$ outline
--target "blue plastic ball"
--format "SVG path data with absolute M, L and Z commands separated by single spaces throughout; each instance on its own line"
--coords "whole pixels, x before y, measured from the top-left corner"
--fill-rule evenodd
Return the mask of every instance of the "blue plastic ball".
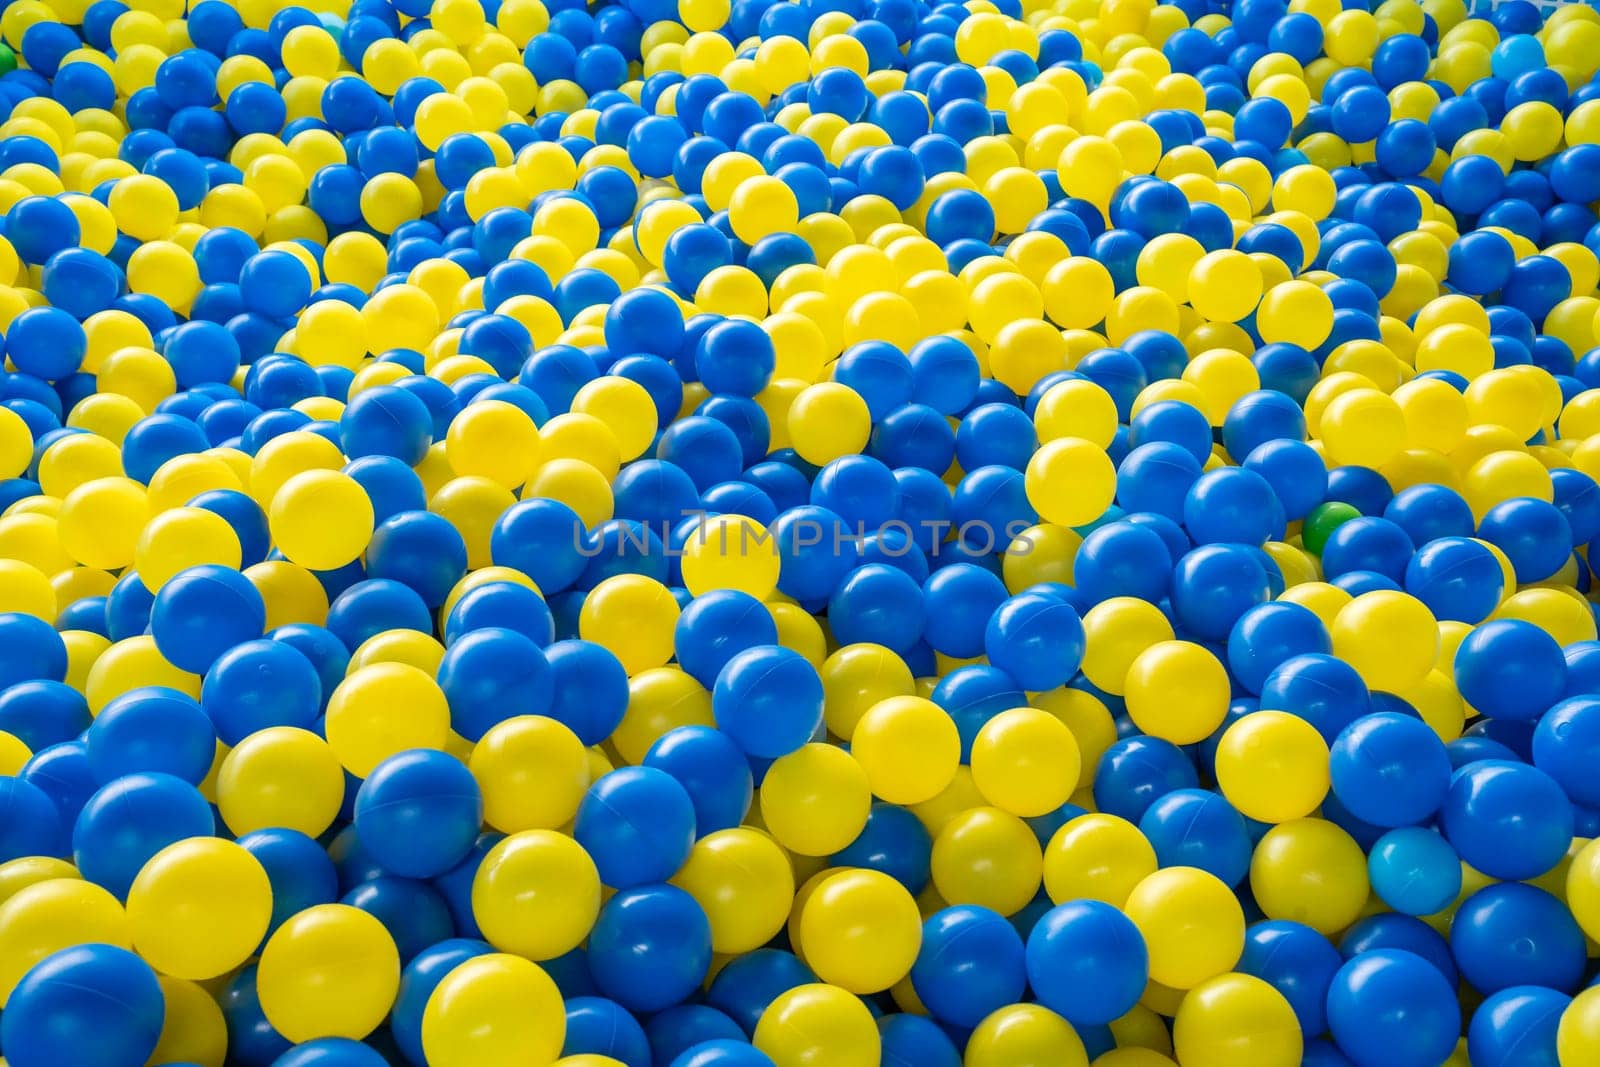
M 1456 772 L 1439 814 L 1439 825 L 1446 838 L 1466 863 L 1494 878 L 1511 879 L 1532 878 L 1552 868 L 1566 853 L 1574 833 L 1572 805 L 1555 780 L 1538 768 L 1501 759 L 1485 759 L 1466 765 Z
M 1462 877 L 1460 860 L 1455 851 L 1443 836 L 1431 829 L 1422 827 L 1405 827 L 1388 831 L 1372 846 L 1368 861 L 1368 874 L 1374 892 L 1387 904 L 1398 912 L 1409 915 L 1430 915 L 1454 901 L 1460 892 Z
M 104 785 L 128 773 L 149 772 L 167 773 L 197 786 L 205 779 L 216 756 L 216 732 L 208 715 L 194 699 L 171 688 L 143 687 L 122 694 L 105 706 L 85 734 L 89 763 L 97 781 Z
M 418 749 L 400 753 L 383 760 L 362 783 L 356 796 L 354 822 L 362 846 L 385 871 L 407 878 L 429 878 L 446 872 L 464 857 L 476 841 L 482 820 L 482 798 L 476 781 L 459 760 L 440 751 Z
M 823 687 L 815 668 L 800 654 L 777 645 L 763 645 L 743 650 L 729 659 L 718 674 L 712 692 L 712 710 L 719 728 L 729 735 L 748 755 L 772 759 L 791 752 L 812 740 L 822 721 Z
M 653 767 L 620 768 L 592 784 L 579 808 L 573 835 L 594 860 L 603 883 L 621 889 L 664 881 L 675 873 L 688 856 L 696 835 L 695 809 L 688 791 L 671 774 Z
M 20 1067 L 47 1067 L 51 1064 L 70 1063 L 84 1067 L 125 1067 L 145 1062 L 156 1048 L 163 1026 L 164 998 L 154 971 L 131 951 L 105 944 L 86 944 L 63 949 L 48 956 L 31 967 L 10 993 L 5 1014 L 0 1020 L 0 1041 L 4 1044 L 8 1063 Z
M 603 905 L 588 942 L 588 963 L 597 985 L 604 994 L 635 1013 L 660 1011 L 686 1000 L 699 986 L 711 963 L 711 926 L 699 904 L 683 890 L 667 885 L 645 885 L 621 890 Z
M 1455 678 L 1463 699 L 1479 712 L 1490 717 L 1530 721 L 1537 719 L 1564 694 L 1565 682 L 1565 663 L 1560 646 L 1544 629 L 1518 619 L 1501 619 L 1488 622 L 1471 631 L 1458 648 L 1454 663 Z
M 1358 719 L 1343 730 L 1330 748 L 1329 772 L 1334 793 L 1347 810 L 1368 824 L 1386 827 L 1408 826 L 1424 822 L 1439 809 L 1450 786 L 1451 770 L 1444 744 L 1430 727 L 1417 718 L 1397 712 L 1378 712 Z
M 935 1018 L 955 1026 L 974 1026 L 995 1009 L 1019 1000 L 1027 983 L 1023 940 L 1011 923 L 990 909 L 973 905 L 959 905 L 937 911 L 923 923 L 922 941 L 910 978 L 917 995 Z
M 1466 981 L 1486 995 L 1519 985 L 1538 985 L 1569 993 L 1577 988 L 1586 966 L 1585 936 L 1563 902 L 1540 888 L 1514 881 L 1489 885 L 1468 897 L 1457 910 L 1450 927 L 1450 947 Z
M 1027 978 L 1041 1002 L 1076 1025 L 1109 1023 L 1132 1009 L 1148 982 L 1148 959 L 1144 941 L 1137 927 L 1116 908 L 1098 900 L 1068 901 L 1043 914 L 1028 936 L 1026 950 Z
M 1334 976 L 1328 992 L 1327 1009 L 1329 1028 L 1340 1049 L 1358 1063 L 1441 1063 L 1453 1050 L 1460 1034 L 1460 1011 L 1454 988 L 1421 957 L 1399 949 L 1380 949 L 1361 953 L 1345 963 Z
M 85 879 L 95 882 L 119 897 L 125 897 L 137 873 L 153 855 L 172 843 L 191 837 L 212 835 L 215 825 L 211 809 L 194 785 L 167 774 L 143 772 L 121 776 L 96 791 L 78 815 L 72 833 L 73 860 Z

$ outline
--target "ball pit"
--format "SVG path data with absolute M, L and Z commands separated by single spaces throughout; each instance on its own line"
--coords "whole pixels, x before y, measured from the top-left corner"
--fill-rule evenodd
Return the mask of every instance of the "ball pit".
M 1586 3 L 1444 0 L 336 0 L 306 7 L 228 0 L 15 0 L 0 13 L 0 1063 L 15 1067 L 510 1067 L 920 1067 L 1571 1064 L 1599 1061 L 1600 645 L 1593 564 L 1600 519 L 1600 16 Z

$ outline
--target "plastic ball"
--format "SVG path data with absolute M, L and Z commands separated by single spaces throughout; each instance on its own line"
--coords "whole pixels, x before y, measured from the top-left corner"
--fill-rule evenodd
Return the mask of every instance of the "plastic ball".
M 1489 886 L 1469 896 L 1459 907 L 1451 926 L 1451 949 L 1465 979 L 1487 995 L 1517 985 L 1538 985 L 1569 992 L 1576 987 L 1581 975 L 1583 934 L 1575 920 L 1557 899 L 1539 888 L 1514 882 Z
M 1405 914 L 1420 915 L 1433 914 L 1458 897 L 1462 881 L 1460 861 L 1455 852 L 1441 835 L 1431 830 L 1418 827 L 1406 827 L 1388 832 L 1373 845 L 1368 861 L 1368 875 L 1374 892 L 1395 910 Z
M 255 732 L 275 726 L 312 727 L 325 697 L 316 666 L 296 647 L 287 641 L 251 640 L 230 648 L 207 671 L 201 690 L 201 703 L 216 729 L 217 736 L 224 744 L 236 745 Z
M 1001 713 L 983 726 L 973 743 L 971 759 L 975 784 L 986 800 L 1003 809 L 1025 817 L 1043 815 L 1061 806 L 1071 794 L 1077 783 L 1076 768 L 1080 762 L 1078 745 L 1067 726 L 1049 713 L 1030 709 L 1017 709 Z
M 32 1067 L 58 1061 L 61 1056 L 95 1067 L 111 1067 L 144 1062 L 155 1050 L 161 1033 L 164 998 L 155 974 L 146 963 L 122 947 L 102 944 L 88 944 L 64 949 L 38 962 L 11 992 L 0 1033 L 9 1063 Z
M 355 560 L 370 541 L 374 526 L 374 513 L 371 501 L 359 484 L 349 476 L 330 471 L 312 470 L 295 475 L 281 486 L 271 500 L 269 522 L 274 541 L 290 561 L 315 570 L 334 570 Z
M 991 1067 L 1020 1062 L 1047 1062 L 1079 1067 L 1088 1063 L 1083 1041 L 1071 1025 L 1065 1019 L 1041 1006 L 1032 1004 L 1016 1004 L 996 1011 L 979 1024 L 968 1041 L 966 1060 L 976 1067 Z
M 600 881 L 593 859 L 570 838 L 554 831 L 532 830 L 510 835 L 491 848 L 474 874 L 471 891 L 472 911 L 486 939 L 498 949 L 536 960 L 551 960 L 574 949 L 588 934 L 600 909 Z
M 1081 620 L 1072 606 L 1050 596 L 1023 594 L 1004 602 L 989 616 L 984 633 L 984 648 L 992 664 L 1006 671 L 1028 690 L 1047 690 L 1068 681 L 1082 660 L 1084 643 Z
M 377 765 L 361 784 L 355 800 L 354 821 L 363 846 L 384 870 L 406 877 L 427 878 L 444 873 L 464 856 L 476 839 L 483 817 L 483 801 L 475 779 L 460 761 L 442 752 L 419 749 L 393 755 Z
M 106 784 L 125 774 L 147 771 L 165 773 L 196 785 L 206 778 L 215 757 L 217 735 L 202 706 L 184 693 L 160 687 L 145 687 L 127 692 L 108 703 L 89 727 L 85 737 L 91 770 L 100 784 Z
M 1028 936 L 1027 959 L 1029 981 L 1043 1004 L 1075 1024 L 1103 1025 L 1127 1013 L 1135 1005 L 1148 980 L 1148 963 L 1142 935 L 1132 921 L 1112 906 L 1099 901 L 1085 900 L 1063 903 L 1043 915 Z
M 780 646 L 766 645 L 742 651 L 729 660 L 718 673 L 711 697 L 718 727 L 731 736 L 747 754 L 771 759 L 791 752 L 810 740 L 823 719 L 824 690 L 814 667 L 797 653 Z
M 134 880 L 128 892 L 128 919 L 135 950 L 164 974 L 198 981 L 219 976 L 248 959 L 266 934 L 271 913 L 271 886 L 266 872 L 256 858 L 236 844 L 213 839 L 196 839 L 177 842 L 153 856 Z
M 1540 769 L 1506 760 L 1489 759 L 1472 762 L 1454 775 L 1439 814 L 1441 831 L 1466 863 L 1496 878 L 1531 878 L 1555 866 L 1570 845 L 1572 834 L 1572 807 L 1557 783 Z
M 710 928 L 703 912 L 691 896 L 673 886 L 652 886 L 623 890 L 605 904 L 591 934 L 588 953 L 590 968 L 601 991 L 633 1011 L 654 1011 L 679 1003 L 703 978 L 710 961 Z
M 1262 1064 L 1292 1064 L 1300 1062 L 1304 1040 L 1292 1007 L 1279 991 L 1260 979 L 1243 973 L 1216 976 L 1188 991 L 1173 1023 L 1173 1049 L 1184 1062 L 1243 1057 Z
M 959 906 L 940 910 L 924 923 L 921 947 L 909 979 L 919 999 L 937 1018 L 959 1025 L 975 1024 L 997 1008 L 1015 1000 L 1026 982 L 1023 941 L 1009 922 L 986 908 Z
M 1547 633 L 1532 624 L 1514 619 L 1490 621 L 1474 630 L 1456 650 L 1455 675 L 1464 700 L 1482 712 L 1497 718 L 1535 719 L 1560 697 L 1560 688 L 1565 669 L 1559 646 Z
M 485 627 L 460 636 L 446 651 L 438 665 L 437 682 L 450 708 L 451 728 L 470 741 L 477 741 L 501 721 L 508 711 L 547 707 L 555 688 L 548 663 L 536 642 L 520 632 L 499 627 Z
M 368 775 L 385 759 L 409 749 L 441 748 L 449 733 L 449 706 L 437 683 L 419 668 L 401 663 L 378 663 L 352 671 L 330 696 L 326 716 L 326 738 L 343 766 L 358 777 Z
M 1454 1047 L 1460 1031 L 1460 1011 L 1454 992 L 1435 968 L 1414 954 L 1396 949 L 1380 949 L 1359 954 L 1347 962 L 1334 977 L 1328 993 L 1328 1023 L 1339 1049 L 1358 1063 L 1383 1062 L 1398 1055 L 1420 1062 L 1444 1061 Z
M 960 760 L 961 741 L 955 724 L 943 709 L 931 701 L 915 696 L 891 697 L 872 706 L 857 722 L 852 737 L 852 755 L 865 771 L 873 793 L 892 803 L 913 804 L 933 799 L 951 783 Z
M 1329 772 L 1333 792 L 1350 813 L 1372 825 L 1388 827 L 1408 826 L 1423 822 L 1438 810 L 1450 785 L 1451 769 L 1445 747 L 1433 730 L 1418 719 L 1398 713 L 1382 712 L 1364 717 L 1343 730 L 1330 749 Z
M 197 673 L 203 673 L 223 654 L 239 643 L 260 637 L 266 622 L 265 604 L 255 586 L 239 572 L 225 567 L 205 565 L 179 572 L 161 586 L 152 609 L 151 630 L 163 655 L 176 666 Z
M 381 1023 L 393 1003 L 400 979 L 400 963 L 393 939 L 376 918 L 348 905 L 330 904 L 308 908 L 279 926 L 261 951 L 257 980 L 262 1009 L 273 1028 L 294 1042 L 323 1037 L 364 1038 Z
M 427 999 L 421 1022 L 421 1043 L 427 1062 L 452 1067 L 469 1064 L 496 1065 L 509 1064 L 531 1057 L 552 1063 L 560 1054 L 567 1032 L 560 991 L 543 969 L 531 961 L 502 953 L 488 953 L 462 962 L 441 979 Z
M 1174 867 L 1151 873 L 1134 886 L 1123 909 L 1144 940 L 1148 954 L 1151 979 L 1176 989 L 1193 989 L 1207 979 L 1231 970 L 1238 960 L 1244 944 L 1244 923 L 1241 909 L 1231 890 L 1213 876 L 1194 868 Z
M 1222 797 L 1199 789 L 1178 789 L 1156 799 L 1139 820 L 1139 827 L 1163 866 L 1192 866 L 1211 873 L 1229 885 L 1237 885 L 1248 874 L 1252 845 L 1243 817 Z
M 579 806 L 573 836 L 593 858 L 604 884 L 624 888 L 665 880 L 678 870 L 688 857 L 694 840 L 694 808 L 687 792 L 673 777 L 652 767 L 624 768 L 596 780 Z
M 802 1062 L 807 1059 L 818 1058 L 850 1067 L 866 1067 L 878 1059 L 881 1042 L 872 1014 L 858 997 L 836 986 L 825 983 L 805 983 L 786 990 L 774 998 L 761 1014 L 751 1039 L 755 1048 L 769 1055 L 774 1062 Z
M 772 838 L 747 828 L 733 828 L 709 833 L 698 840 L 673 882 L 692 896 L 707 916 L 713 951 L 738 954 L 761 947 L 786 924 L 794 895 L 793 872 L 787 859 Z
M 1284 822 L 1308 815 L 1322 800 L 1329 787 L 1328 748 L 1312 725 L 1288 712 L 1262 711 L 1249 714 L 1228 727 L 1217 747 L 1216 772 L 1222 793 L 1243 815 L 1266 822 Z
M 1258 844 L 1251 860 L 1250 886 L 1260 908 L 1270 918 L 1300 921 L 1328 936 L 1355 921 L 1370 892 L 1359 844 L 1338 825 L 1323 819 L 1307 818 L 1279 824 L 1267 832 Z

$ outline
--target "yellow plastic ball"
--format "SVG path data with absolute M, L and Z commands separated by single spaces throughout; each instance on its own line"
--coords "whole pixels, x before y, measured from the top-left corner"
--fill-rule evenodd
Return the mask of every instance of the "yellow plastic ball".
M 878 1067 L 882 1040 L 872 1014 L 860 998 L 835 985 L 823 983 L 799 985 L 776 996 L 762 1013 L 751 1040 L 754 1045 L 781 1067 L 801 1067 L 808 1064 L 827 1064 L 831 1067 Z
M 592 589 L 581 606 L 578 624 L 580 637 L 604 646 L 616 656 L 630 675 L 667 664 L 674 652 L 673 635 L 680 611 L 678 602 L 664 585 L 646 576 L 622 574 L 605 579 Z
M 296 830 L 316 838 L 328 829 L 338 815 L 344 797 L 345 777 L 337 757 L 327 742 L 310 731 L 292 727 L 272 727 L 251 733 L 225 754 L 216 775 L 216 800 L 225 824 L 236 836 L 273 826 Z
M 194 982 L 158 974 L 165 1008 L 161 1035 L 150 1060 L 157 1063 L 191 1063 L 203 1067 L 222 1067 L 226 1055 L 228 1036 L 225 1019 L 218 1003 L 204 987 Z
M 524 1064 L 554 1062 L 560 1054 L 567 1030 L 562 996 L 554 981 L 536 963 L 512 955 L 495 953 L 471 958 L 450 971 L 433 990 L 424 1009 L 421 1028 L 423 1049 L 428 1063 L 440 1067 L 519 1067 Z
M 115 571 L 133 563 L 141 532 L 149 517 L 148 497 L 145 488 L 131 479 L 120 477 L 96 478 L 80 485 L 66 495 L 58 515 L 58 529 L 62 548 L 81 565 Z
M 799 222 L 799 207 L 794 193 L 786 183 L 777 178 L 764 176 L 749 179 L 739 183 L 735 189 L 728 207 L 729 223 L 737 237 L 747 244 L 754 244 L 766 236 L 777 233 L 792 233 Z
M 360 484 L 347 475 L 329 470 L 308 470 L 290 477 L 272 498 L 268 513 L 269 527 L 274 543 L 289 561 L 313 570 L 335 570 L 357 560 L 371 539 L 375 520 L 373 504 Z
M 154 517 L 144 527 L 135 546 L 133 562 L 141 580 L 151 592 L 157 592 L 172 576 L 185 569 L 203 564 L 213 564 L 237 568 L 241 561 L 241 549 L 237 535 L 231 526 L 217 514 L 199 508 L 185 507 L 170 510 Z
M 509 834 L 532 829 L 556 829 L 572 821 L 590 783 L 587 752 L 579 738 L 562 722 L 540 715 L 518 715 L 494 725 L 475 745 L 468 765 L 483 794 L 485 823 L 497 830 Z
M 822 382 L 805 387 L 794 399 L 785 417 L 791 445 L 806 462 L 821 466 L 845 455 L 857 454 L 866 446 L 871 430 L 871 418 L 865 401 L 847 386 L 833 382 Z
M 810 743 L 772 762 L 763 780 L 758 796 L 762 821 L 780 844 L 798 855 L 823 856 L 840 851 L 859 835 L 870 813 L 871 797 L 866 771 L 842 749 L 823 743 Z
M 1524 162 L 1532 162 L 1543 158 L 1553 152 L 1561 142 L 1565 122 L 1561 111 L 1548 102 L 1536 100 L 1519 104 L 1508 111 L 1501 122 L 1501 131 L 1505 136 L 1515 159 Z
M 877 871 L 857 868 L 829 876 L 816 886 L 804 906 L 801 918 L 801 938 L 807 962 L 821 979 L 856 994 L 880 992 L 908 975 L 921 943 L 921 919 L 914 899 L 901 883 Z
M 584 385 L 573 398 L 572 411 L 579 414 L 589 414 L 600 420 L 614 434 L 624 461 L 640 458 L 653 441 L 659 418 L 654 401 L 638 382 L 609 374 Z
M 446 440 L 446 455 L 454 472 L 462 476 L 484 477 L 509 489 L 514 489 L 526 482 L 537 466 L 540 454 L 540 434 L 531 417 L 519 408 L 504 401 L 489 400 L 470 405 L 452 420 Z
M 755 950 L 770 941 L 786 924 L 795 895 L 794 873 L 789 858 L 772 838 L 754 829 L 740 827 L 716 831 L 698 839 L 685 863 L 671 881 L 696 899 L 710 922 L 713 952 L 739 954 Z
M 1209 253 L 1196 262 L 1190 273 L 1188 287 L 1189 303 L 1206 319 L 1214 321 L 1238 322 L 1254 311 L 1262 296 L 1263 282 L 1259 266 L 1244 253 L 1230 250 Z
M 515 833 L 498 842 L 486 855 L 474 877 L 471 894 L 473 914 L 486 940 L 499 950 L 532 960 L 550 960 L 576 948 L 587 936 L 598 915 L 601 902 L 601 888 L 597 869 L 587 853 L 570 837 L 555 831 L 539 829 Z
M 217 977 L 237 967 L 253 954 L 266 934 L 272 913 L 272 890 L 266 871 L 253 855 L 235 843 L 214 838 L 193 838 L 171 844 L 154 855 L 139 872 L 128 891 L 126 910 L 135 950 L 162 974 L 196 981 Z
M 1082 526 L 1097 520 L 1111 504 L 1115 496 L 1116 482 L 1115 468 L 1104 449 L 1082 438 L 1064 437 L 1046 443 L 1030 458 L 1025 473 L 1025 489 L 1028 500 L 1043 520 L 1065 526 Z
M 1014 1004 L 996 1010 L 979 1023 L 968 1039 L 964 1061 L 965 1067 L 1087 1067 L 1089 1061 L 1082 1040 L 1072 1026 L 1061 1016 L 1038 1004 Z
M 1309 815 L 1322 802 L 1329 788 L 1328 745 L 1312 724 L 1287 712 L 1264 710 L 1247 714 L 1230 725 L 1218 743 L 1216 758 L 1216 777 L 1226 799 L 1246 817 L 1267 823 L 1283 823 Z
M 1257 904 L 1268 918 L 1298 921 L 1330 937 L 1359 919 L 1370 893 L 1366 861 L 1361 848 L 1340 826 L 1316 817 L 1283 822 L 1269 830 L 1256 845 L 1250 868 L 1250 886 Z
M 1559 1063 L 1587 1063 L 1600 1053 L 1600 990 L 1589 988 L 1576 995 L 1563 1011 L 1557 1028 L 1556 1045 Z
M 153 176 L 140 174 L 119 179 L 112 187 L 108 205 L 119 230 L 141 241 L 156 241 L 170 233 L 177 223 L 179 214 L 179 203 L 176 195 L 166 183 Z
M 906 694 L 889 697 L 870 706 L 856 722 L 851 737 L 851 755 L 864 770 L 873 794 L 891 803 L 912 805 L 933 799 L 950 784 L 960 763 L 961 742 L 955 722 L 945 710 L 924 697 Z
M 1042 852 L 1037 838 L 1023 819 L 994 807 L 973 807 L 947 821 L 935 837 L 931 859 L 932 882 L 939 895 L 950 904 L 972 904 L 990 908 L 1005 916 L 1021 910 L 1037 893 L 1042 879 Z
M 400 962 L 393 938 L 374 916 L 342 903 L 311 906 L 288 919 L 273 933 L 262 950 L 257 971 L 257 988 L 263 1013 L 274 1029 L 292 1041 L 301 1042 L 320 1037 L 338 1036 L 361 1040 L 380 1025 L 393 1003 L 399 985 Z
M 1111 446 L 1118 424 L 1118 416 L 1115 403 L 1108 392 L 1098 384 L 1087 380 L 1069 380 L 1054 385 L 1043 394 L 1035 410 L 1034 420 L 1039 440 L 1043 442 L 1074 436 L 1104 448 Z
M 1128 714 L 1144 733 L 1181 745 L 1195 743 L 1211 735 L 1224 720 L 1231 696 L 1226 668 L 1207 648 L 1185 641 L 1161 641 L 1141 651 L 1131 664 L 1124 683 Z
M 1471 380 L 1493 369 L 1495 356 L 1489 337 L 1471 326 L 1459 323 L 1450 323 L 1437 327 L 1419 338 L 1414 359 L 1416 371 L 1446 370 L 1455 372 Z
M 1382 466 L 1400 452 L 1407 435 L 1404 413 L 1394 398 L 1375 389 L 1354 389 L 1335 398 L 1323 411 L 1319 424 L 1321 439 L 1329 459 L 1336 465 L 1359 465 L 1375 469 Z
M 1041 284 L 1045 312 L 1053 322 L 1064 329 L 1090 329 L 1105 319 L 1116 295 L 1113 281 L 1108 270 L 1096 260 L 1084 255 L 1061 260 L 1047 271 Z
M 33 441 L 27 424 L 14 412 L 9 409 L 0 409 L 0 455 L 0 479 L 10 479 L 22 475 L 31 463 L 33 451 Z
M 1356 668 L 1371 689 L 1395 693 L 1404 692 L 1421 683 L 1431 668 L 1439 648 L 1439 634 L 1437 622 L 1427 607 L 1414 597 L 1397 591 L 1379 590 L 1357 596 L 1339 611 L 1330 630 L 1334 654 Z
M 1059 808 L 1077 788 L 1081 767 L 1079 745 L 1067 725 L 1050 713 L 1032 708 L 1019 708 L 1000 713 L 983 725 L 974 741 L 970 760 L 976 786 L 990 804 L 1023 818 L 1041 816 Z
M 1183 999 L 1173 1025 L 1173 1050 L 1180 1063 L 1249 1063 L 1263 1067 L 1296 1067 L 1302 1060 L 1304 1039 L 1300 1023 L 1292 1007 L 1278 990 L 1258 977 L 1233 972 L 1217 976 L 1197 985 Z
M 1289 281 L 1266 290 L 1257 311 L 1257 327 L 1263 341 L 1270 343 L 1287 342 L 1308 349 L 1315 349 L 1325 341 L 1332 331 L 1334 308 L 1331 300 L 1321 288 L 1305 281 Z
M 683 547 L 682 566 L 684 584 L 695 597 L 714 590 L 729 589 L 743 592 L 759 600 L 766 600 L 776 589 L 780 565 L 776 541 L 760 523 L 744 515 L 717 515 L 703 519 L 689 535 Z
M 1090 813 L 1073 818 L 1055 832 L 1043 853 L 1043 880 L 1046 893 L 1055 904 L 1076 899 L 1098 900 L 1121 908 L 1136 885 L 1158 869 L 1154 848 L 1134 824 L 1117 816 L 1103 813 Z
M 1140 931 L 1148 950 L 1150 979 L 1175 989 L 1190 990 L 1207 980 L 1231 970 L 1243 952 L 1245 925 L 1241 907 L 1232 890 L 1210 873 L 1195 868 L 1179 866 L 1160 869 L 1135 885 L 1124 906 L 1124 912 Z
M 398 752 L 418 748 L 443 749 L 449 733 L 449 709 L 442 691 L 432 677 L 415 667 L 398 663 L 379 663 L 356 670 L 339 683 L 328 701 L 325 732 L 328 742 L 343 767 L 358 777 L 366 777 L 379 763 Z

